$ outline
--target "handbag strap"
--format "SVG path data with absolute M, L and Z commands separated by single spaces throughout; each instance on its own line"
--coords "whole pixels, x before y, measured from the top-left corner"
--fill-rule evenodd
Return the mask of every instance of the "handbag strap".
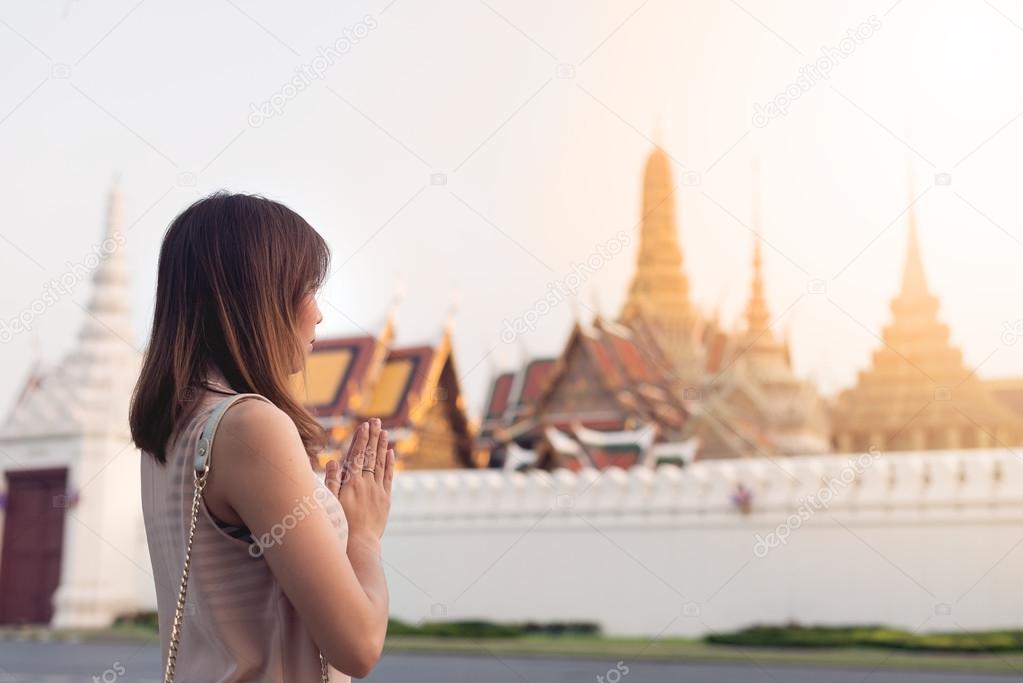
M 204 476 L 208 471 L 210 464 L 211 451 L 217 428 L 227 409 L 241 398 L 251 396 L 263 398 L 260 394 L 248 393 L 238 393 L 223 398 L 208 417 L 198 439 L 194 460 L 195 477 Z
M 163 683 L 173 683 L 187 590 L 191 556 L 199 508 L 211 465 L 211 452 L 218 425 L 228 408 L 243 397 L 256 396 L 267 400 L 259 394 L 249 393 L 238 393 L 224 398 L 214 409 L 205 422 L 198 440 L 193 460 L 194 485 L 189 527 L 185 551 L 185 556 L 170 638 L 168 654 Z M 326 659 L 320 652 L 321 683 L 329 683 L 329 678 Z

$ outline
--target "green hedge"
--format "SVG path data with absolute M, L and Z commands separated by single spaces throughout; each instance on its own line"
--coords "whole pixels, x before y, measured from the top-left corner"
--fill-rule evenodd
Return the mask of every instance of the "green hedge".
M 865 647 L 938 652 L 982 653 L 1023 651 L 1023 631 L 1011 630 L 967 633 L 956 632 L 916 634 L 901 630 L 872 625 L 837 627 L 791 625 L 787 626 L 768 626 L 758 625 L 737 632 L 712 634 L 705 637 L 706 643 L 755 647 L 831 648 Z
M 479 620 L 424 622 L 415 625 L 393 618 L 389 620 L 388 636 L 417 636 L 463 638 L 512 638 L 530 635 L 599 635 L 600 631 L 598 624 L 586 622 L 551 622 L 542 624 L 534 622 L 512 623 L 498 623 Z
M 128 626 L 136 626 L 146 628 L 150 628 L 154 631 L 158 630 L 159 625 L 157 612 L 153 611 L 141 612 L 121 615 L 116 618 L 114 624 L 115 627 Z
M 388 636 L 422 636 L 436 638 L 516 638 L 533 635 L 560 636 L 597 636 L 601 631 L 597 625 L 586 622 L 551 622 L 544 624 L 529 622 L 507 624 L 479 621 L 443 622 L 423 622 L 414 625 L 397 619 L 391 619 L 388 623 Z M 160 626 L 156 611 L 129 613 L 117 619 L 115 627 L 137 627 L 157 631 Z
M 848 626 L 806 626 L 792 624 L 781 626 L 756 625 L 736 632 L 711 634 L 703 638 L 708 644 L 755 647 L 791 648 L 874 648 L 929 652 L 980 653 L 1023 652 L 1023 630 L 1009 630 L 966 633 L 954 632 L 916 634 L 907 631 L 876 625 Z M 423 622 L 414 624 L 391 618 L 388 627 L 388 636 L 416 636 L 438 638 L 515 638 L 526 636 L 601 636 L 599 624 L 589 622 L 520 622 L 504 623 L 475 620 Z M 117 618 L 116 627 L 137 627 L 157 631 L 157 616 L 155 612 L 142 612 Z
M 555 622 L 541 623 L 533 622 L 511 623 L 498 623 L 481 620 L 423 622 L 414 625 L 391 617 L 388 626 L 388 636 L 411 636 L 465 638 L 514 638 L 530 635 L 560 636 L 599 635 L 600 631 L 598 624 L 587 622 Z M 138 627 L 158 631 L 158 618 L 156 612 L 141 612 L 119 616 L 114 627 Z

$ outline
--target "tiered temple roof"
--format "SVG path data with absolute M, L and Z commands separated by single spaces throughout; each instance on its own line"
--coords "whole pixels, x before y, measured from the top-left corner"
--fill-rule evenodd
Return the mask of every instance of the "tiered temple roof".
M 964 364 L 960 350 L 950 343 L 949 327 L 938 319 L 939 300 L 928 289 L 921 255 L 915 214 L 910 208 L 906 257 L 900 292 L 891 302 L 892 320 L 883 330 L 881 347 L 874 352 L 871 367 L 860 372 L 857 385 L 840 395 L 834 418 L 834 444 L 839 451 L 861 451 L 873 447 L 888 451 L 1007 446 L 1023 443 L 1023 423 L 1018 415 Z
M 501 430 L 515 423 L 525 416 L 539 396 L 557 360 L 556 358 L 536 358 L 525 363 L 520 370 L 500 373 L 493 381 L 484 411 L 480 432 L 480 445 L 487 448 L 497 445 L 495 435 Z
M 554 448 L 550 428 L 568 436 L 589 431 L 641 433 L 653 429 L 659 439 L 675 439 L 685 426 L 687 413 L 683 401 L 668 386 L 676 382 L 672 375 L 672 366 L 659 349 L 625 326 L 597 317 L 592 325 L 574 324 L 565 347 L 556 360 L 540 359 L 527 363 L 518 373 L 503 373 L 494 379 L 480 438 L 492 451 L 491 466 L 499 466 L 506 454 L 503 447 L 513 442 L 523 448 L 536 448 L 546 443 L 553 446 L 540 456 L 540 466 L 549 468 L 564 464 L 552 456 L 564 450 Z M 612 447 L 581 441 L 594 466 L 623 465 L 621 450 L 629 450 L 626 460 L 635 462 L 641 451 L 618 443 Z
M 322 458 L 334 457 L 346 448 L 354 428 L 366 418 L 378 417 L 396 442 L 396 450 L 401 453 L 400 469 L 436 469 L 474 467 L 472 435 L 452 354 L 450 325 L 445 325 L 442 337 L 437 344 L 392 347 L 394 336 L 394 318 L 392 313 L 379 334 L 318 339 L 307 361 L 305 376 L 295 375 L 295 389 L 304 398 L 306 405 L 330 432 L 330 444 Z

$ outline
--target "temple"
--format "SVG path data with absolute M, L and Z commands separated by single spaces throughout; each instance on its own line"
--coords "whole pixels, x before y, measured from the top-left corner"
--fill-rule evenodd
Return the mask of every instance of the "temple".
M 558 358 L 531 359 L 518 371 L 503 373 L 494 378 L 481 424 L 480 443 L 492 466 L 505 466 L 509 461 L 546 468 L 591 466 L 599 468 L 680 460 L 820 453 L 829 449 L 827 413 L 812 384 L 794 375 L 788 343 L 773 332 L 766 300 L 759 238 L 754 242 L 753 279 L 743 327 L 734 331 L 699 313 L 691 303 L 676 221 L 673 179 L 667 154 L 656 147 L 646 160 L 642 189 L 642 208 L 636 268 L 617 321 L 596 316 L 589 326 L 576 321 Z
M 446 469 L 478 466 L 474 453 L 472 427 L 467 416 L 452 352 L 451 323 L 446 323 L 439 341 L 432 345 L 392 346 L 396 330 L 393 306 L 380 333 L 318 339 L 307 361 L 305 373 L 294 375 L 294 390 L 330 434 L 328 447 L 321 456 L 321 464 L 345 450 L 355 427 L 369 417 L 379 417 L 401 456 L 397 469 Z
M 49 290 L 54 297 L 64 296 L 83 311 L 81 326 L 67 353 L 53 365 L 37 362 L 29 370 L 0 430 L 0 530 L 0 624 L 48 623 L 56 628 L 106 626 L 118 615 L 154 597 L 146 545 L 140 506 L 139 453 L 132 442 L 128 424 L 128 408 L 141 365 L 141 352 L 135 345 L 130 316 L 129 280 L 125 260 L 124 201 L 116 181 L 109 194 L 99 245 L 60 276 L 65 290 Z M 71 299 L 91 285 L 91 291 L 85 307 Z M 55 310 L 32 311 L 38 315 L 57 316 Z
M 882 346 L 873 353 L 871 367 L 860 372 L 857 385 L 839 395 L 834 417 L 834 448 L 841 452 L 862 451 L 872 448 L 889 451 L 1000 447 L 1018 445 L 1023 441 L 1023 422 L 1008 402 L 1012 392 L 1007 390 L 1004 397 L 997 395 L 996 387 L 980 380 L 973 370 L 964 366 L 961 351 L 950 344 L 949 328 L 938 319 L 939 300 L 928 289 L 921 256 L 916 218 L 911 206 L 909 213 L 907 249 L 900 291 L 891 303 L 892 320 L 883 330 Z
M 626 327 L 597 316 L 591 325 L 575 322 L 562 353 L 555 359 L 539 359 L 526 363 L 520 372 L 500 374 L 493 383 L 481 426 L 480 439 L 492 467 L 502 466 L 519 449 L 533 451 L 535 465 L 544 469 L 618 466 L 627 468 L 638 462 L 645 450 L 639 447 L 648 439 L 673 440 L 680 438 L 688 415 L 679 394 L 671 389 L 677 383 L 670 373 L 671 366 L 656 344 Z

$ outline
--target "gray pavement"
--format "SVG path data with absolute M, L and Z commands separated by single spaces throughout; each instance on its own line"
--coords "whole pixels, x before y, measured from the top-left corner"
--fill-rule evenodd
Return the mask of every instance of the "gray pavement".
M 673 664 L 608 660 L 450 655 L 393 653 L 386 655 L 367 679 L 376 683 L 393 683 L 409 681 L 424 683 L 490 682 L 495 683 L 599 683 L 665 682 L 706 683 L 996 683 L 1000 681 L 1021 680 L 1023 676 L 993 676 L 977 674 L 896 671 L 844 670 L 821 668 L 760 667 L 728 664 Z M 0 683 L 72 683 L 77 681 L 111 683 L 159 683 L 161 676 L 159 651 L 156 645 L 134 644 L 0 641 Z

